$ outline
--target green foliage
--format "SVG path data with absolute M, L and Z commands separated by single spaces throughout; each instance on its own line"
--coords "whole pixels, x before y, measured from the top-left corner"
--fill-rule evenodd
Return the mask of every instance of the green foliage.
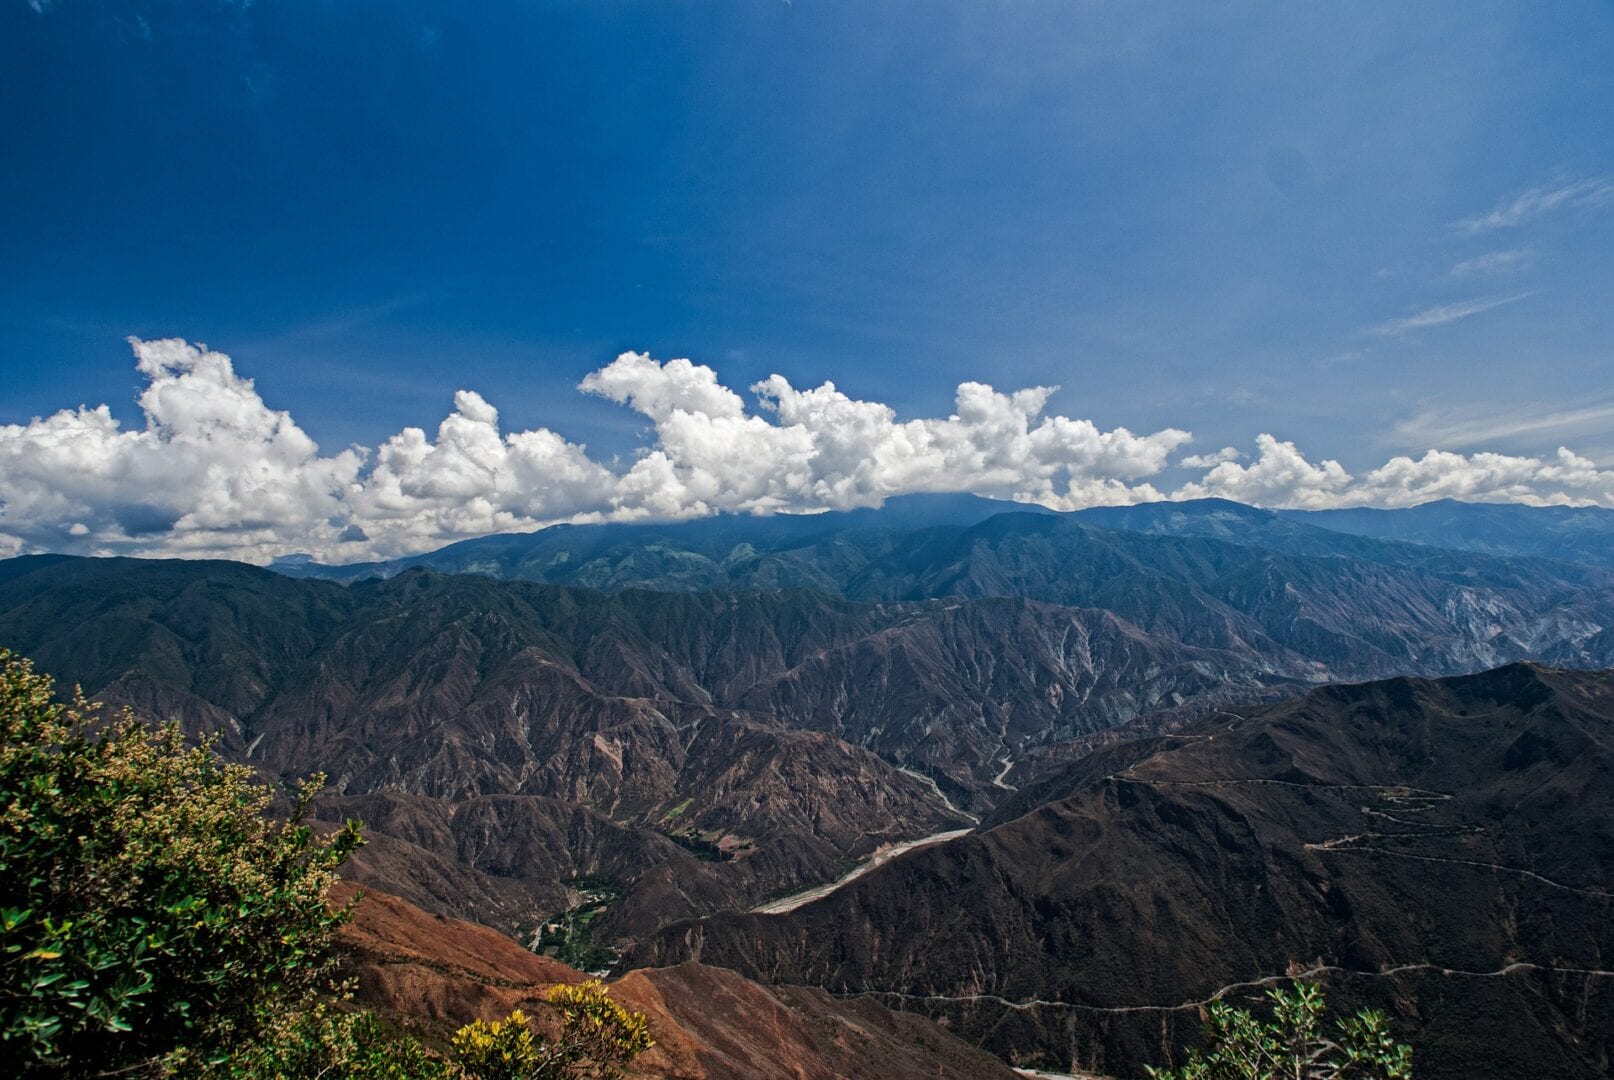
M 686 812 L 693 802 L 693 798 L 687 798 L 667 811 L 662 818 L 662 823 L 669 823 L 674 821 L 680 816 Z
M 621 885 L 608 877 L 584 876 L 573 880 L 570 884 L 582 893 L 582 904 L 540 925 L 533 936 L 535 950 L 551 954 L 564 963 L 587 972 L 609 969 L 618 959 L 618 951 L 594 939 L 594 923 L 623 892 Z
M 600 982 L 593 980 L 576 985 L 560 984 L 551 988 L 546 999 L 559 1016 L 560 1034 L 554 1039 L 543 1039 L 533 1031 L 526 1016 L 518 1009 L 501 1022 L 477 1021 L 460 1029 L 452 1039 L 456 1060 L 471 1080 L 616 1080 L 625 1067 L 653 1045 L 645 1015 L 628 1011 L 611 999 Z
M 340 1012 L 329 1004 L 317 1003 L 304 1010 L 267 1017 L 259 1038 L 252 1044 L 237 1050 L 226 1060 L 197 1069 L 198 1080 L 279 1080 L 328 1077 L 355 1080 L 456 1080 L 462 1074 L 453 1066 L 428 1051 L 415 1039 L 390 1033 L 372 1012 Z
M 1291 994 L 1275 988 L 1266 995 L 1273 1007 L 1270 1019 L 1260 1020 L 1249 1011 L 1218 1002 L 1211 1005 L 1205 1031 L 1208 1047 L 1191 1050 L 1186 1064 L 1178 1070 L 1145 1069 L 1152 1080 L 1412 1080 L 1412 1048 L 1393 1039 L 1384 1014 L 1366 1009 L 1337 1023 L 1333 1038 L 1324 1034 L 1323 1021 L 1325 1006 L 1321 990 L 1316 984 L 1298 983 Z
M 252 770 L 220 762 L 211 743 L 188 747 L 177 725 L 145 726 L 129 715 L 97 729 L 93 708 L 79 696 L 70 706 L 53 701 L 51 680 L 33 673 L 28 662 L 0 649 L 0 916 L 0 1055 L 22 1073 L 151 1072 L 221 1060 L 258 1039 L 286 1009 L 300 1006 L 329 979 L 328 945 L 347 912 L 331 912 L 325 896 L 339 865 L 362 841 L 355 822 L 327 840 L 316 840 L 300 817 L 323 780 L 315 777 L 299 788 L 290 821 L 272 821 L 266 814 L 273 792 L 252 782 Z
M 322 777 L 301 784 L 288 821 L 268 817 L 273 791 L 253 782 L 251 769 L 221 762 L 210 742 L 188 747 L 177 725 L 145 726 L 129 715 L 102 727 L 81 696 L 68 706 L 53 700 L 51 681 L 5 650 L 0 650 L 0 924 L 0 1057 L 23 1075 L 179 1076 L 201 1080 L 298 1080 L 323 1077 L 382 1080 L 608 1080 L 651 1045 L 644 1016 L 621 1009 L 597 982 L 553 988 L 547 998 L 559 1017 L 559 1037 L 541 1039 L 518 1011 L 501 1022 L 470 1024 L 453 1038 L 458 1061 L 443 1060 L 410 1037 L 391 1034 L 373 1013 L 348 1011 L 331 999 L 331 939 L 350 911 L 331 911 L 326 898 L 337 868 L 362 841 L 356 822 L 322 842 L 301 821 Z
M 629 1012 L 609 997 L 597 979 L 578 984 L 559 984 L 550 989 L 547 998 L 560 1017 L 562 1034 L 554 1043 L 554 1058 L 563 1068 L 555 1076 L 583 1076 L 600 1080 L 608 1080 L 620 1076 L 624 1067 L 653 1045 L 645 1014 Z
M 591 926 L 592 918 L 585 915 L 580 920 L 564 923 L 558 939 L 554 959 L 584 972 L 603 972 L 617 961 L 617 949 L 594 942 L 594 931 Z

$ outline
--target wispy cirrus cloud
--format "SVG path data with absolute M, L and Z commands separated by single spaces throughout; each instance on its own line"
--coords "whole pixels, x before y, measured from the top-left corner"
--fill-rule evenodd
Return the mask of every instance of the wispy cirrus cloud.
M 1515 295 L 1483 297 L 1423 308 L 1408 315 L 1387 321 L 1369 328 L 1364 332 L 1374 336 L 1399 336 L 1410 332 L 1437 327 L 1464 319 L 1530 297 L 1534 292 L 1523 292 Z
M 1530 264 L 1534 258 L 1533 250 L 1526 248 L 1519 248 L 1492 252 L 1457 262 L 1451 267 L 1450 274 L 1459 277 L 1507 274 L 1522 269 Z
M 1396 423 L 1390 432 L 1400 444 L 1464 447 L 1485 443 L 1500 443 L 1515 439 L 1546 434 L 1555 439 L 1606 434 L 1614 415 L 1614 400 L 1605 400 L 1568 407 L 1561 404 L 1534 404 L 1503 412 L 1493 407 L 1447 410 L 1427 410 Z
M 1614 176 L 1604 175 L 1530 189 L 1500 203 L 1488 212 L 1453 222 L 1452 228 L 1465 235 L 1476 235 L 1498 229 L 1516 227 L 1528 221 L 1554 211 L 1579 207 L 1592 207 L 1614 202 Z

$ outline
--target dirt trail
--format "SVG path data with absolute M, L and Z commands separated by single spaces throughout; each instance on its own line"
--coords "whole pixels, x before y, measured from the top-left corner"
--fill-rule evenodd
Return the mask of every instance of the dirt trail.
M 873 990 L 844 993 L 835 996 L 892 998 L 907 1001 L 959 1003 L 988 1002 L 1017 1010 L 1052 1008 L 1108 1014 L 1165 1013 L 1198 1009 L 1218 1001 L 1240 990 L 1257 989 L 1329 975 L 1375 978 L 1388 978 L 1411 973 L 1437 974 L 1448 977 L 1491 978 L 1505 977 L 1527 971 L 1580 975 L 1590 978 L 1614 978 L 1614 970 L 1561 967 L 1518 961 L 1491 971 L 1472 971 L 1448 968 L 1427 962 L 1401 964 L 1374 972 L 1354 970 L 1333 965 L 1319 965 L 1297 973 L 1271 976 L 1229 984 L 1202 999 L 1170 1005 L 1101 1006 L 1044 999 L 1032 999 L 1017 1002 L 997 995 L 929 995 Z
M 1375 847 L 1355 846 L 1350 842 L 1370 837 L 1388 838 L 1397 835 L 1423 837 L 1428 834 L 1364 834 L 1360 836 L 1348 836 L 1318 844 L 1305 844 L 1308 849 L 1334 853 L 1357 852 L 1377 854 L 1425 862 L 1466 866 L 1522 876 L 1557 889 L 1604 899 L 1614 899 L 1614 892 L 1565 884 L 1553 880 L 1533 871 L 1484 861 L 1428 856 Z

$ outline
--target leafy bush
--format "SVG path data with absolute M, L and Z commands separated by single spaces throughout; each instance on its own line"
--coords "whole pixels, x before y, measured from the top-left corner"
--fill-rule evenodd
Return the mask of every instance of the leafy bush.
M 489 1022 L 478 1020 L 461 1028 L 453 1037 L 452 1044 L 457 1061 L 481 1080 L 523 1080 L 534 1075 L 539 1065 L 538 1049 L 539 1043 L 526 1015 L 518 1008 L 503 1020 Z
M 177 725 L 145 726 L 128 714 L 101 728 L 81 695 L 68 706 L 53 700 L 51 679 L 35 674 L 28 662 L 0 649 L 0 904 L 0 1054 L 22 1073 L 161 1072 L 169 1067 L 222 1060 L 258 1039 L 287 1009 L 301 1005 L 329 977 L 328 945 L 347 912 L 329 910 L 326 894 L 339 864 L 362 842 L 356 822 L 325 840 L 315 839 L 300 817 L 323 780 L 317 776 L 299 786 L 290 821 L 270 820 L 271 789 L 253 782 L 251 769 L 220 762 L 210 742 L 188 747 Z
M 343 1012 L 321 1001 L 299 1011 L 279 1013 L 267 1019 L 258 1040 L 233 1052 L 226 1060 L 194 1069 L 200 1080 L 287 1080 L 291 1078 L 325 1078 L 348 1080 L 458 1080 L 463 1074 L 449 1063 L 427 1051 L 416 1039 L 391 1033 L 372 1012 Z
M 1208 1047 L 1191 1050 L 1186 1064 L 1179 1070 L 1145 1069 L 1153 1080 L 1412 1080 L 1412 1048 L 1394 1041 L 1383 1013 L 1366 1009 L 1337 1023 L 1333 1039 L 1324 1034 L 1322 1019 L 1326 1006 L 1319 986 L 1300 982 L 1290 994 L 1276 988 L 1266 994 L 1273 1006 L 1271 1019 L 1259 1020 L 1249 1011 L 1218 1002 L 1211 1005 L 1205 1031 Z
M 461 1028 L 452 1038 L 452 1061 L 437 1055 L 410 1036 L 391 1032 L 374 1013 L 344 1011 L 332 1003 L 318 1002 L 297 1011 L 283 1011 L 268 1018 L 255 1042 L 237 1048 L 227 1059 L 181 1071 L 195 1080 L 300 1080 L 304 1078 L 346 1078 L 350 1080 L 616 1080 L 624 1067 L 653 1045 L 644 1015 L 627 1011 L 612 1000 L 598 981 L 576 986 L 552 986 L 546 998 L 559 1015 L 560 1034 L 553 1041 L 538 1034 L 519 1008 L 501 1021 L 476 1021 Z
M 211 741 L 189 747 L 177 725 L 145 726 L 128 713 L 104 727 L 80 695 L 69 705 L 53 700 L 51 679 L 35 674 L 28 662 L 0 648 L 0 916 L 0 1057 L 22 1075 L 176 1075 L 206 1080 L 283 1080 L 314 1076 L 366 1080 L 547 1080 L 612 1077 L 652 1044 L 645 1017 L 616 1005 L 598 982 L 551 988 L 547 999 L 561 1020 L 557 1039 L 540 1039 L 519 1012 L 500 1022 L 470 1024 L 453 1038 L 457 1061 L 441 1059 L 412 1038 L 392 1034 L 373 1013 L 347 1011 L 333 998 L 331 943 L 351 909 L 331 910 L 326 896 L 341 863 L 363 842 L 357 822 L 320 841 L 301 820 L 323 777 L 299 784 L 289 820 L 270 819 L 273 789 L 254 782 L 251 769 L 221 762 Z
M 591 980 L 578 985 L 559 984 L 551 988 L 546 999 L 559 1015 L 562 1032 L 552 1041 L 537 1036 L 520 1009 L 502 1021 L 477 1021 L 460 1029 L 452 1039 L 456 1060 L 474 1080 L 568 1080 L 572 1078 L 611 1080 L 621 1076 L 624 1067 L 653 1045 L 645 1015 L 628 1011 L 611 999 L 599 981 Z

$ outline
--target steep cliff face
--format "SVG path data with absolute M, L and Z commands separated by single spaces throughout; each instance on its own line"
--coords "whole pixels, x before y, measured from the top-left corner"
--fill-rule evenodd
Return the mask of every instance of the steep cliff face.
M 1150 633 L 1186 644 L 1252 654 L 1289 672 L 1325 678 L 1367 677 L 1402 672 L 1441 674 L 1497 665 L 1560 647 L 1591 666 L 1612 661 L 1587 643 L 1611 618 L 1611 579 L 1604 570 L 1540 560 L 1507 560 L 1348 537 L 1270 519 L 1264 511 L 1248 511 L 1261 518 L 1238 531 L 1239 542 L 1174 524 L 1156 533 L 1102 529 L 1065 516 L 1003 515 L 966 529 L 936 529 L 918 535 L 916 544 L 886 554 L 846 583 L 846 593 L 857 597 L 1021 596 L 1053 603 L 1110 610 Z
M 352 590 L 228 564 L 26 559 L 9 563 L 0 585 L 0 641 L 42 658 L 41 666 L 104 701 L 223 734 L 222 749 L 280 780 L 324 772 L 335 795 L 316 809 L 328 821 L 348 813 L 371 821 L 375 841 L 355 863 L 356 872 L 443 912 L 466 913 L 506 929 L 529 927 L 576 904 L 578 878 L 608 878 L 613 901 L 594 928 L 607 944 L 652 929 L 668 919 L 740 906 L 830 878 L 878 846 L 966 824 L 930 781 L 826 732 L 790 727 L 771 714 L 712 705 L 725 686 L 832 641 L 855 638 L 886 614 L 812 595 L 753 603 L 726 597 L 623 595 L 417 574 Z
M 1614 838 L 1614 676 L 1514 666 L 1474 676 L 1332 687 L 1242 716 L 1223 715 L 1167 736 L 1107 747 L 1040 786 L 971 836 L 910 854 L 789 915 L 728 915 L 669 927 L 639 948 L 630 963 L 666 963 L 685 958 L 926 1011 L 1005 1054 L 1041 1052 L 1045 1063 L 1104 1071 L 1167 1059 L 1199 1023 L 1199 1005 L 1219 996 L 1239 1001 L 1276 978 L 1308 972 L 1327 983 L 1338 1002 L 1386 1005 L 1418 1048 L 1420 1076 L 1606 1076 L 1614 1050 Z
M 782 560 L 815 568 L 803 578 L 864 602 L 807 591 L 719 593 L 584 590 L 414 572 L 341 590 L 319 582 L 291 582 L 234 565 L 16 560 L 0 590 L 0 631 L 59 671 L 104 694 L 255 740 L 257 760 L 293 768 L 316 757 L 359 791 L 386 785 L 441 796 L 519 790 L 581 800 L 627 814 L 653 811 L 688 750 L 675 733 L 716 717 L 823 731 L 937 778 L 961 806 L 991 803 L 1003 763 L 1152 712 L 1260 699 L 1269 688 L 1400 673 L 1446 674 L 1529 658 L 1581 667 L 1614 663 L 1614 579 L 1599 569 L 1535 559 L 1499 559 L 1337 534 L 1231 503 L 1109 512 L 1125 529 L 1097 528 L 1084 516 L 1006 513 L 972 525 L 893 530 L 734 520 L 654 528 L 563 529 L 455 546 L 437 560 L 500 573 L 536 573 L 535 550 L 550 575 L 622 584 L 677 584 L 646 570 L 685 543 L 733 570 L 724 586 L 780 580 L 737 569 Z M 615 568 L 603 577 L 578 571 L 583 558 Z M 562 714 L 589 739 L 553 726 Z M 500 558 L 464 562 L 484 546 Z M 622 745 L 645 749 L 618 762 Z
M 739 704 L 826 730 L 942 779 L 962 798 L 1032 747 L 1073 739 L 1192 701 L 1204 708 L 1225 700 L 1246 699 L 1289 681 L 1233 653 L 1184 645 L 1150 635 L 1107 611 L 1059 607 L 1013 598 L 921 605 L 912 618 L 813 655 L 747 688 Z

